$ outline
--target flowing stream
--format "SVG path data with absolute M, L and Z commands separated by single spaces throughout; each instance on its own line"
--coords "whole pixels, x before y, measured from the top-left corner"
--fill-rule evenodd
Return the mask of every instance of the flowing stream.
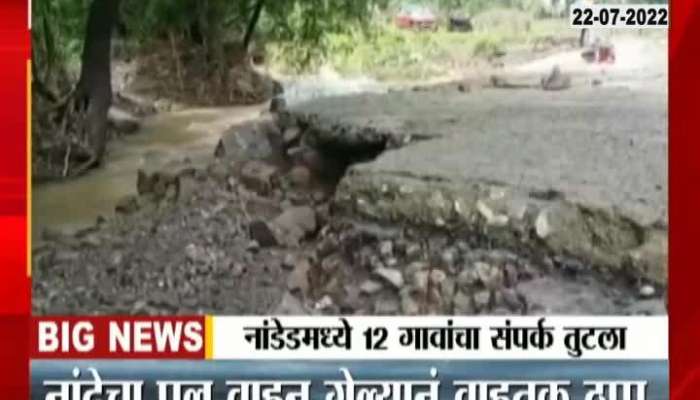
M 140 130 L 134 134 L 113 140 L 110 144 L 103 166 L 82 177 L 73 180 L 35 185 L 32 191 L 32 229 L 35 239 L 45 227 L 72 231 L 92 224 L 98 216 L 111 216 L 117 202 L 125 196 L 136 192 L 137 169 L 151 171 L 189 163 L 195 166 L 204 165 L 212 154 L 214 148 L 222 133 L 229 127 L 258 117 L 265 105 L 237 107 L 194 109 L 159 114 L 145 119 Z
M 78 179 L 35 185 L 32 191 L 32 229 L 34 240 L 38 240 L 42 231 L 47 228 L 73 231 L 93 224 L 98 216 L 108 217 L 113 215 L 115 205 L 123 197 L 136 192 L 137 169 L 150 171 L 185 165 L 204 166 L 210 159 L 216 144 L 224 132 L 232 126 L 256 119 L 268 104 L 259 105 L 216 108 L 196 108 L 157 114 L 142 121 L 141 129 L 136 133 L 113 140 L 109 145 L 103 166 Z M 345 79 L 331 73 L 326 73 L 319 76 L 312 76 L 283 81 L 286 103 L 293 105 L 316 97 L 345 95 L 366 92 L 385 92 L 384 86 L 368 78 Z

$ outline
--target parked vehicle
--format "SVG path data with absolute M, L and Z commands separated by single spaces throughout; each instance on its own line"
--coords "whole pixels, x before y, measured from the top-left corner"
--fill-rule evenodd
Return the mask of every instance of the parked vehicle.
M 471 32 L 473 29 L 473 25 L 471 19 L 468 15 L 461 13 L 451 13 L 449 16 L 449 21 L 448 30 L 455 32 Z
M 403 6 L 395 16 L 395 23 L 397 27 L 405 29 L 432 30 L 437 29 L 437 17 L 428 7 L 417 5 L 406 5 L 408 6 Z

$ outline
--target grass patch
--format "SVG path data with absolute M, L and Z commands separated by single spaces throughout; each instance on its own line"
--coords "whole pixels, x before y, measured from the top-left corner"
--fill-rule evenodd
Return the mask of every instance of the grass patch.
M 312 55 L 291 43 L 268 43 L 266 48 L 270 65 L 274 70 L 287 74 L 313 72 L 323 65 L 327 65 L 344 75 L 366 75 L 382 80 L 418 80 L 441 76 L 500 55 L 512 48 L 531 46 L 548 37 L 576 36 L 577 32 L 570 30 L 564 20 L 539 20 L 528 18 L 523 12 L 496 9 L 475 17 L 475 30 L 467 33 L 449 31 L 442 29 L 432 32 L 399 29 L 388 23 L 378 24 L 367 30 L 355 30 L 343 33 L 325 35 Z

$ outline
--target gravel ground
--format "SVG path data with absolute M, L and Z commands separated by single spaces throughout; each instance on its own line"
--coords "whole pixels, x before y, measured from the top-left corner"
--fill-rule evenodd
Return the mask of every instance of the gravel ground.
M 551 258 L 536 254 L 524 254 L 493 247 L 485 237 L 392 225 L 378 226 L 337 215 L 331 203 L 332 187 L 316 184 L 316 177 L 306 165 L 281 166 L 256 160 L 240 162 L 222 158 L 203 170 L 185 168 L 175 175 L 156 174 L 139 178 L 139 196 L 124 199 L 117 207 L 118 219 L 97 221 L 95 226 L 74 234 L 46 231 L 33 250 L 33 307 L 36 314 L 180 314 L 203 313 L 230 314 L 359 314 L 391 315 L 424 314 L 665 314 L 662 289 L 633 280 L 600 272 L 573 259 Z
M 601 87 L 574 85 L 573 90 L 547 94 L 536 90 L 502 91 L 447 84 L 444 89 L 367 95 L 336 99 L 321 99 L 295 109 L 310 118 L 303 127 L 299 118 L 264 119 L 244 129 L 234 129 L 220 142 L 208 167 L 197 169 L 185 164 L 178 169 L 138 174 L 137 194 L 118 202 L 116 219 L 99 219 L 93 226 L 74 233 L 45 230 L 33 248 L 33 309 L 36 314 L 285 314 L 404 315 L 427 314 L 479 315 L 483 314 L 648 315 L 666 314 L 664 276 L 651 280 L 622 268 L 608 269 L 585 258 L 552 254 L 549 231 L 556 220 L 534 219 L 535 246 L 510 246 L 479 229 L 457 229 L 458 225 L 412 223 L 427 215 L 414 212 L 420 187 L 429 195 L 434 186 L 479 180 L 532 189 L 539 194 L 563 194 L 568 200 L 619 209 L 626 214 L 607 225 L 608 216 L 598 216 L 605 229 L 583 230 L 559 248 L 576 250 L 582 236 L 594 241 L 618 237 L 607 233 L 635 214 L 645 240 L 666 234 L 666 108 L 662 73 L 651 78 L 623 69 L 606 75 Z M 371 218 L 374 213 L 353 211 L 342 199 L 376 187 L 363 210 L 399 212 L 397 206 L 406 203 L 413 219 Z M 485 201 L 475 202 L 473 215 L 499 225 L 501 210 Z M 411 195 L 383 190 L 396 180 L 424 183 Z M 576 218 L 559 218 L 566 224 L 594 214 L 576 212 Z M 349 162 L 374 160 L 355 165 L 346 173 Z

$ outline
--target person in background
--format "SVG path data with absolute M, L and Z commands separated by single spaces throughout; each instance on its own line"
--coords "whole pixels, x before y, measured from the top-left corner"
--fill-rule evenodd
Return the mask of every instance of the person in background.
M 579 45 L 583 49 L 582 57 L 588 62 L 613 64 L 616 60 L 615 50 L 610 37 L 590 28 L 583 28 L 580 33 L 579 40 Z M 594 5 L 594 0 L 577 0 L 573 5 L 581 7 L 589 7 Z
M 579 40 L 579 47 L 583 48 L 592 43 L 590 36 L 591 36 L 591 32 L 589 28 L 583 28 L 580 33 Z M 574 4 L 575 6 L 586 7 L 591 6 L 594 4 L 593 0 L 577 0 Z

